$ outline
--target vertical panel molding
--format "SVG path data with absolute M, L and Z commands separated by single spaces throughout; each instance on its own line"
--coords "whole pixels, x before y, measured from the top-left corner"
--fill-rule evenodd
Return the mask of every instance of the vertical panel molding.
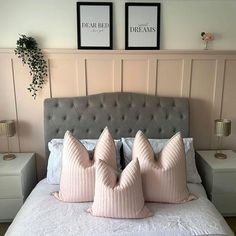
M 18 123 L 18 112 L 17 107 L 16 92 L 15 80 L 14 69 L 14 65 L 12 57 L 11 60 L 11 66 L 12 80 L 13 84 L 14 98 L 15 113 L 16 115 L 16 128 L 17 144 L 17 148 L 19 152 L 21 152 L 20 139 Z
M 192 59 L 184 59 L 183 62 L 183 71 L 181 85 L 181 96 L 184 97 L 188 97 L 189 99 L 191 86 L 191 81 L 192 65 Z
M 16 126 L 17 130 L 16 135 L 15 135 L 9 139 L 10 149 L 10 151 L 15 152 L 19 152 L 20 150 L 19 141 L 19 137 L 18 120 L 16 102 L 15 94 L 14 75 L 13 60 L 12 62 L 13 53 L 8 53 L 5 55 L 0 54 L 0 120 L 15 120 L 16 122 Z M 4 136 L 0 136 L 0 152 L 7 152 L 7 138 Z
M 78 84 L 78 96 L 86 96 L 87 94 L 87 76 L 86 69 L 87 71 L 86 66 L 86 59 L 82 57 L 82 58 L 78 56 L 77 57 L 77 74 L 78 78 L 77 76 Z
M 155 95 L 158 96 L 158 82 L 159 78 L 158 77 L 159 63 L 158 59 L 157 58 L 156 65 L 156 82 Z
M 47 59 L 48 71 L 48 80 L 49 86 L 50 98 L 52 98 L 52 85 L 51 76 L 51 72 L 50 59 Z
M 236 58 L 227 58 L 225 61 L 224 80 L 224 84 L 222 102 L 222 109 L 221 114 L 222 118 L 226 118 L 231 120 L 232 124 L 231 131 L 231 135 L 223 139 L 223 147 L 227 149 L 232 149 L 236 152 L 236 141 L 235 143 L 236 137 L 236 111 L 235 107 L 236 101 L 236 92 L 235 94 L 236 88 L 236 78 L 235 80 L 236 74 Z
M 156 87 L 157 73 L 157 60 L 155 59 L 149 59 L 148 62 L 148 78 L 147 93 L 151 95 L 155 95 L 156 91 Z
M 116 92 L 121 92 L 122 90 L 122 61 L 120 57 L 116 57 L 113 62 L 113 91 Z
M 223 92 L 224 88 L 224 84 L 225 66 L 225 60 L 223 59 L 218 59 L 216 62 L 215 81 L 213 94 L 213 98 L 212 117 L 212 130 L 214 130 L 214 123 L 213 121 L 218 118 L 221 118 L 222 108 Z M 217 140 L 215 135 L 213 131 L 212 133 L 211 142 L 211 147 L 212 149 L 216 147 L 216 142 Z

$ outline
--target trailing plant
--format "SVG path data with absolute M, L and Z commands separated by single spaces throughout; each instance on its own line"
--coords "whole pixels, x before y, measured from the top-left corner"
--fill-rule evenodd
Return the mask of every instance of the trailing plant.
M 46 81 L 45 78 L 47 75 L 47 69 L 48 69 L 46 61 L 44 57 L 40 48 L 38 48 L 38 45 L 36 41 L 33 37 L 28 37 L 25 35 L 20 35 L 20 36 L 16 43 L 17 47 L 14 51 L 17 56 L 22 59 L 23 64 L 27 64 L 29 66 L 30 72 L 29 72 L 32 77 L 32 81 L 27 89 L 28 89 L 34 99 L 36 98 L 38 91 L 42 88 Z

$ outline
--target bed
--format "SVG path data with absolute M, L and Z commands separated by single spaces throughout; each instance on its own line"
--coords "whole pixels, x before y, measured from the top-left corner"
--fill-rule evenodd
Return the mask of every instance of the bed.
M 153 212 L 155 216 L 144 219 L 115 219 L 95 217 L 86 212 L 92 203 L 64 203 L 57 200 L 50 193 L 59 189 L 59 185 L 48 184 L 46 179 L 42 179 L 37 185 L 28 198 L 10 226 L 6 234 L 7 236 L 48 235 L 94 235 L 98 236 L 103 235 L 129 235 L 133 236 L 158 235 L 234 235 L 224 219 L 208 199 L 202 185 L 188 183 L 189 190 L 196 195 L 199 199 L 182 204 L 171 204 L 147 203 L 147 205 Z M 183 137 L 189 137 L 189 103 L 187 98 L 170 98 L 131 93 L 105 93 L 82 97 L 46 99 L 44 105 L 45 148 L 47 157 L 49 153 L 47 143 L 54 138 L 62 138 L 66 130 L 70 130 L 76 138 L 97 139 L 105 126 L 107 126 L 115 139 L 123 137 L 133 137 L 140 128 L 148 138 L 169 138 L 178 131 L 182 132 Z

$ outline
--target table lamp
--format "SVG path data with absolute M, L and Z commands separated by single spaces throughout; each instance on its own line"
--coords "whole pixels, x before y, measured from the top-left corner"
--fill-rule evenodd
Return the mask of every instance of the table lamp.
M 215 121 L 215 134 L 217 137 L 218 138 L 217 143 L 217 149 L 215 155 L 216 158 L 221 159 L 226 159 L 227 157 L 227 155 L 223 153 L 222 152 L 222 142 L 223 136 L 229 136 L 231 132 L 231 120 L 225 119 L 218 119 L 216 120 Z
M 8 149 L 6 150 L 8 150 L 7 155 L 6 153 L 3 157 L 4 160 L 11 160 L 15 158 L 15 155 L 10 153 L 9 152 L 9 137 L 10 137 L 14 136 L 16 132 L 15 128 L 15 124 L 14 121 L 10 120 L 3 120 L 1 121 L 0 122 L 0 135 L 2 136 L 6 136 L 7 138 L 7 145 Z

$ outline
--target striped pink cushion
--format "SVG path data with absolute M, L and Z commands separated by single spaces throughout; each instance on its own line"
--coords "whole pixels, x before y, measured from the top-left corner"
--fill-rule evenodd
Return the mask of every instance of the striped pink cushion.
M 69 202 L 82 202 L 93 201 L 94 196 L 95 182 L 95 163 L 100 159 L 104 160 L 108 164 L 115 168 L 116 168 L 116 153 L 115 144 L 113 139 L 107 128 L 105 128 L 99 139 L 95 148 L 94 156 L 93 160 L 89 160 L 89 153 L 80 141 L 73 137 L 69 131 L 66 132 L 64 138 L 63 156 L 62 163 L 62 169 L 60 183 L 60 188 L 59 192 L 52 193 L 56 198 L 62 201 Z
M 178 133 L 172 137 L 166 145 L 159 154 L 158 160 L 155 160 L 154 153 L 152 148 L 148 140 L 142 132 L 139 130 L 135 137 L 133 148 L 132 157 L 133 159 L 138 158 L 140 163 L 140 167 L 142 176 L 143 189 L 144 197 L 145 201 L 157 202 L 174 203 L 179 203 L 184 202 L 195 199 L 195 198 L 188 190 L 187 186 L 186 173 L 185 154 L 183 140 L 180 133 Z
M 96 174 L 96 180 L 94 202 L 91 209 L 87 210 L 93 215 L 96 216 L 116 218 L 145 218 L 151 216 L 152 214 L 149 210 L 144 204 L 144 200 L 143 196 L 140 169 L 138 159 L 135 159 L 129 163 L 129 164 L 122 173 L 118 182 L 117 183 L 117 178 L 116 171 L 108 165 L 103 161 L 99 160 L 97 167 Z

